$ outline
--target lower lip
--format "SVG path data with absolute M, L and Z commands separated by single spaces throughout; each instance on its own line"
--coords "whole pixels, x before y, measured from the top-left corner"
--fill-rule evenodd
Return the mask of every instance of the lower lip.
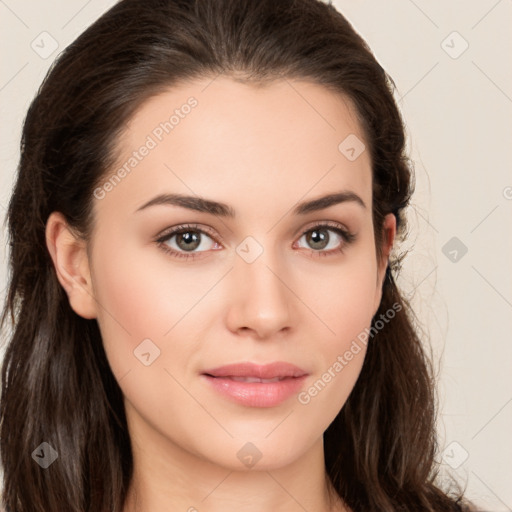
M 217 377 L 213 377 L 203 374 L 202 377 L 206 379 L 213 387 L 218 392 L 238 403 L 246 406 L 255 407 L 271 407 L 279 405 L 293 395 L 299 392 L 302 387 L 307 375 L 294 378 L 286 378 L 280 381 L 267 383 L 259 382 L 252 383 L 236 381 L 227 378 Z

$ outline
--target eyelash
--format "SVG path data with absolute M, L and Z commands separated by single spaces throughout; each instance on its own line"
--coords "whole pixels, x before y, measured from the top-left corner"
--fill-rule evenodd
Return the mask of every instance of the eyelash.
M 209 229 L 201 228 L 197 225 L 191 224 L 187 224 L 176 227 L 159 237 L 156 242 L 161 249 L 175 258 L 196 259 L 201 253 L 209 251 L 200 251 L 197 253 L 192 253 L 180 252 L 170 248 L 164 242 L 168 241 L 172 236 L 192 231 L 207 235 L 217 243 Z M 329 231 L 333 231 L 343 239 L 339 248 L 327 251 L 309 250 L 313 253 L 314 257 L 331 256 L 336 254 L 343 253 L 345 246 L 349 245 L 355 240 L 356 236 L 343 228 L 338 224 L 328 222 L 324 222 L 312 226 L 301 234 L 301 238 L 306 234 L 320 228 L 328 228 Z

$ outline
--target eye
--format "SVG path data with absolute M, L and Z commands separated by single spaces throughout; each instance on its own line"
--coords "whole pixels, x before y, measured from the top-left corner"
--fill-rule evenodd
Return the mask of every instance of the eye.
M 298 241 L 305 239 L 306 243 L 312 248 L 312 253 L 316 256 L 326 256 L 343 252 L 347 246 L 355 240 L 355 235 L 349 232 L 338 224 L 322 223 L 314 226 L 305 232 Z M 329 232 L 334 233 L 334 236 L 330 235 Z
M 209 234 L 209 229 L 201 228 L 196 225 L 188 224 L 175 227 L 165 233 L 156 240 L 157 244 L 166 252 L 177 258 L 200 258 L 200 253 L 222 249 L 221 245 L 213 239 L 213 234 Z M 311 249 L 312 256 L 328 256 L 343 252 L 346 247 L 355 240 L 356 235 L 350 233 L 339 224 L 325 222 L 316 225 L 304 232 L 298 242 L 304 239 Z M 334 232 L 334 236 L 328 234 Z
M 188 258 L 192 258 L 196 257 L 195 252 L 204 252 L 210 250 L 215 246 L 221 246 L 212 239 L 205 230 L 193 225 L 183 225 L 175 228 L 165 234 L 156 240 L 163 250 L 176 257 Z M 206 237 L 211 242 L 204 242 Z M 203 250 L 196 251 L 199 247 Z M 174 238 L 174 242 L 169 243 Z

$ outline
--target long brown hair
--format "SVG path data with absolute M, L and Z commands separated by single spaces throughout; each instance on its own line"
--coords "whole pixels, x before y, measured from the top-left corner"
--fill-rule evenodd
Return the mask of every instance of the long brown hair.
M 136 109 L 152 95 L 187 80 L 223 74 L 251 84 L 288 77 L 313 81 L 349 98 L 355 105 L 371 156 L 373 183 L 373 216 L 377 251 L 382 250 L 382 223 L 386 213 L 396 214 L 399 236 L 406 232 L 404 213 L 413 189 L 411 164 L 405 152 L 404 125 L 393 97 L 394 83 L 347 20 L 332 6 L 317 0 L 123 0 L 112 7 L 62 52 L 48 73 L 28 111 L 23 127 L 18 174 L 8 210 L 10 282 L 0 325 L 12 324 L 3 364 L 0 427 L 0 452 L 4 475 L 2 500 L 7 512 L 121 512 L 132 474 L 131 448 L 121 392 L 107 362 L 96 320 L 87 320 L 74 313 L 59 282 L 45 242 L 45 224 L 52 211 L 62 212 L 72 228 L 87 241 L 91 232 L 93 192 L 115 163 L 117 138 Z M 338 494 L 355 511 L 460 511 L 461 493 L 452 498 L 437 482 L 434 377 L 432 365 L 415 330 L 412 311 L 394 284 L 399 262 L 396 258 L 388 265 L 380 307 L 371 324 L 397 303 L 396 315 L 370 339 L 362 371 L 350 397 L 324 435 L 326 473 Z M 58 452 L 58 460 L 45 470 L 34 462 L 34 451 L 45 441 Z

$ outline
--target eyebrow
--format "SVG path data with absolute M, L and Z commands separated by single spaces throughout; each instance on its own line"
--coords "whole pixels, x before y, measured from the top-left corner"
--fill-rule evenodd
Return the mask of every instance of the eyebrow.
M 177 206 L 195 211 L 201 212 L 223 217 L 232 218 L 236 218 L 236 212 L 232 207 L 224 203 L 206 199 L 196 196 L 192 196 L 177 194 L 159 194 L 138 208 L 135 213 L 157 205 L 168 205 Z M 355 203 L 366 209 L 366 205 L 362 199 L 356 194 L 350 191 L 341 191 L 341 192 L 329 194 L 315 199 L 299 203 L 291 212 L 295 215 L 304 215 L 316 211 L 322 210 L 337 204 L 350 202 Z

